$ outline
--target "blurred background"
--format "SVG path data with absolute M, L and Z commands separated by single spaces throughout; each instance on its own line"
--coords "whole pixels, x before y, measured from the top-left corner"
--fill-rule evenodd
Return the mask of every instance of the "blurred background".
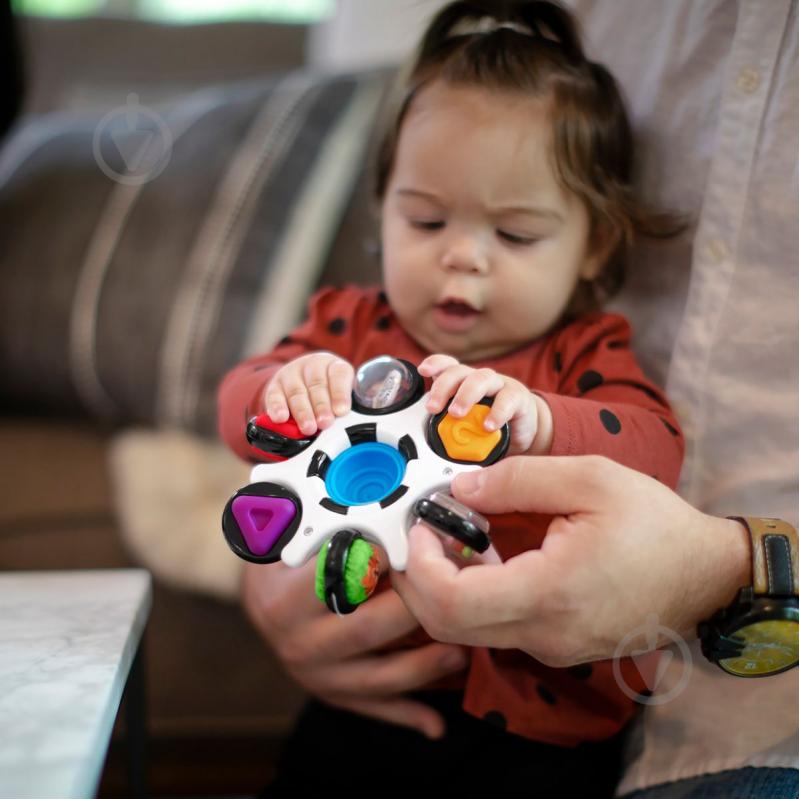
M 150 785 L 153 796 L 247 795 L 264 785 L 303 698 L 249 626 L 237 605 L 240 564 L 223 543 L 219 515 L 228 496 L 246 481 L 249 469 L 222 449 L 215 440 L 215 391 L 224 372 L 247 355 L 266 350 L 301 318 L 307 298 L 318 284 L 379 281 L 378 251 L 371 195 L 371 155 L 396 69 L 438 2 L 399 0 L 9 0 L 0 0 L 3 115 L 0 170 L 0 571 L 145 566 L 155 575 L 154 605 L 146 636 Z M 119 715 L 99 795 L 124 797 L 124 714 Z
M 126 91 L 147 86 L 151 101 L 181 88 L 263 74 L 263 70 L 303 65 L 320 70 L 345 70 L 397 64 L 405 57 L 432 11 L 444 4 L 436 0 L 227 0 L 12 0 L 11 4 L 25 47 L 27 80 L 26 109 L 34 113 L 59 108 L 85 106 L 104 98 L 102 92 L 117 89 Z

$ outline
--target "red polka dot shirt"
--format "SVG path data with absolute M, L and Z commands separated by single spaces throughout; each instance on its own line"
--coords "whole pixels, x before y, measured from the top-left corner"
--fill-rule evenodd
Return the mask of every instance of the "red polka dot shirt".
M 469 365 L 490 368 L 522 382 L 544 398 L 552 410 L 554 429 L 551 455 L 601 454 L 656 478 L 675 488 L 685 447 L 678 423 L 661 391 L 644 376 L 630 349 L 631 327 L 621 315 L 596 312 L 562 326 L 508 354 Z M 573 746 L 583 741 L 604 739 L 619 731 L 633 715 L 637 704 L 628 694 L 645 691 L 645 682 L 632 660 L 620 660 L 621 676 L 628 690 L 623 692 L 614 676 L 612 660 L 563 669 L 547 667 L 520 651 L 472 648 L 469 667 L 458 677 L 437 683 L 436 687 L 462 690 L 464 710 L 522 736 L 556 745 Z M 219 430 L 222 438 L 242 459 L 259 460 L 259 454 L 244 438 L 246 419 L 262 411 L 263 388 L 280 366 L 306 353 L 321 350 L 332 351 L 355 365 L 385 353 L 417 364 L 430 354 L 419 347 L 396 320 L 381 290 L 350 287 L 342 289 L 323 288 L 311 299 L 307 321 L 287 336 L 270 352 L 247 360 L 228 373 L 219 390 Z M 490 518 L 492 542 L 504 559 L 541 545 L 551 517 L 533 514 L 506 514 Z M 395 648 L 420 645 L 430 640 L 422 631 L 397 643 Z M 646 546 L 646 530 L 642 528 L 642 546 Z

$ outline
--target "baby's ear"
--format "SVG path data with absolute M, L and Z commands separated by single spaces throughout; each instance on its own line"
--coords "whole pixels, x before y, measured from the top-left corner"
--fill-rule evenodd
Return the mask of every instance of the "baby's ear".
M 579 275 L 583 280 L 592 281 L 598 277 L 604 266 L 619 243 L 620 233 L 607 224 L 597 224 L 591 234 L 585 260 L 580 270 Z

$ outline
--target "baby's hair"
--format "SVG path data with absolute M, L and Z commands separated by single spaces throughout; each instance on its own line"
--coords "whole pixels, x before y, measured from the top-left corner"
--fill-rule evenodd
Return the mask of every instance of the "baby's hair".
M 556 3 L 539 0 L 509 2 L 461 0 L 447 5 L 431 20 L 405 79 L 405 91 L 378 150 L 375 190 L 378 201 L 383 199 L 393 167 L 401 126 L 414 98 L 423 87 L 438 78 L 452 85 L 480 86 L 488 89 L 521 92 L 550 103 L 552 114 L 555 174 L 562 186 L 582 200 L 588 210 L 593 238 L 599 229 L 609 233 L 615 243 L 599 276 L 589 284 L 583 284 L 569 311 L 574 314 L 597 306 L 602 300 L 616 293 L 623 283 L 627 250 L 638 235 L 661 238 L 677 235 L 686 225 L 681 215 L 649 209 L 634 194 L 631 177 L 634 152 L 632 131 L 622 95 L 614 78 L 604 66 L 586 59 L 576 24 L 570 13 Z

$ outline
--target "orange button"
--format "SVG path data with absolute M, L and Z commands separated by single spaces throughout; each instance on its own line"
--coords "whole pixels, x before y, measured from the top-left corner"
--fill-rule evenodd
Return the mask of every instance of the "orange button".
M 480 463 L 487 459 L 490 454 L 500 441 L 502 435 L 500 430 L 486 431 L 483 425 L 485 419 L 491 410 L 487 405 L 475 404 L 466 416 L 458 418 L 447 413 L 438 425 L 438 434 L 448 455 L 451 459 Z

